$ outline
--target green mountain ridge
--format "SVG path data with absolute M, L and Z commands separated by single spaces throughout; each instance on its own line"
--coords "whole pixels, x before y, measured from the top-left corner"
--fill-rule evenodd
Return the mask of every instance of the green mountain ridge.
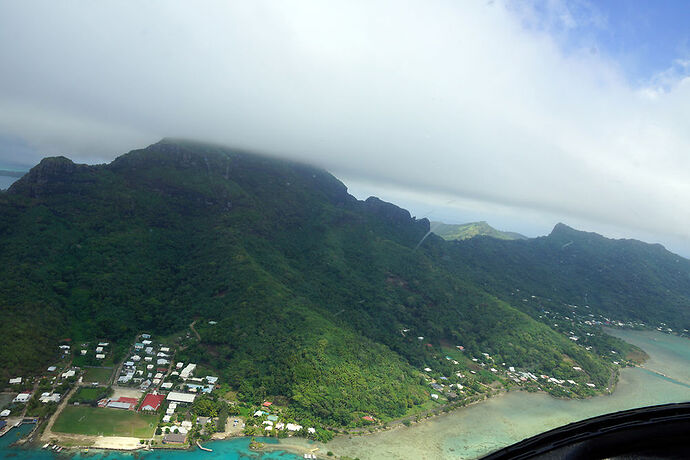
M 462 240 L 479 236 L 486 236 L 494 238 L 506 240 L 527 239 L 525 236 L 515 232 L 500 231 L 492 227 L 484 220 L 479 222 L 475 222 L 463 224 L 448 224 L 440 222 L 431 222 L 431 228 L 434 233 L 447 240 Z
M 690 261 L 667 250 L 660 244 L 650 244 L 631 239 L 609 239 L 595 233 L 579 231 L 559 222 L 548 236 L 525 240 L 503 241 L 477 238 L 452 243 L 444 260 L 453 260 L 453 270 L 465 279 L 487 286 L 489 291 L 506 300 L 514 295 L 516 287 L 544 299 L 550 299 L 551 304 L 573 304 L 587 307 L 592 311 L 620 320 L 642 322 L 655 327 L 663 323 L 679 331 L 690 329 Z
M 185 350 L 185 358 L 214 369 L 236 390 L 241 400 L 257 403 L 268 397 L 282 398 L 301 418 L 332 426 L 350 426 L 367 413 L 383 419 L 402 416 L 429 402 L 429 385 L 421 369 L 427 366 L 456 382 L 454 369 L 443 356 L 455 345 L 464 345 L 466 357 L 489 354 L 496 360 L 537 373 L 589 380 L 604 389 L 616 367 L 594 350 L 588 351 L 538 319 L 535 307 L 513 299 L 509 287 L 524 282 L 535 292 L 544 290 L 536 280 L 516 272 L 522 262 L 539 266 L 539 257 L 562 245 L 561 231 L 542 239 L 506 241 L 483 237 L 450 243 L 432 234 L 415 250 L 431 226 L 426 219 L 416 220 L 406 210 L 372 197 L 362 202 L 348 194 L 345 185 L 325 171 L 310 166 L 206 144 L 168 139 L 121 156 L 108 165 L 78 165 L 63 157 L 45 159 L 0 196 L 0 335 L 9 338 L 0 349 L 0 379 L 38 371 L 55 359 L 58 340 L 68 337 L 77 342 L 99 337 L 125 342 L 140 331 L 164 334 L 186 330 L 191 320 L 207 319 L 196 324 L 203 341 Z M 462 369 L 478 369 L 476 392 L 481 392 L 481 378 L 491 383 L 491 374 L 459 356 Z M 600 349 L 625 351 L 630 348 L 619 340 L 601 336 Z M 655 255 L 660 249 L 632 243 L 631 250 Z M 569 285 L 562 278 L 562 300 L 570 299 Z M 579 266 L 562 276 L 583 275 Z M 580 385 L 580 396 L 594 393 Z M 576 253 L 593 257 L 601 250 Z M 596 288 L 611 291 L 611 286 L 597 284 Z M 584 370 L 574 372 L 573 362 Z

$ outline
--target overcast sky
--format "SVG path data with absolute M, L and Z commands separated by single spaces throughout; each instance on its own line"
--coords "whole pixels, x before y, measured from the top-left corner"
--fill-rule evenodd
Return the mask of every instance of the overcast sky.
M 483 219 L 501 228 L 534 235 L 547 233 L 557 221 L 616 237 L 634 237 L 662 243 L 686 256 L 690 254 L 690 57 L 689 2 L 658 2 L 514 1 L 217 1 L 5 1 L 0 1 L 0 166 L 32 165 L 45 156 L 63 154 L 79 162 L 103 162 L 166 136 L 191 138 L 250 148 L 318 164 L 340 177 L 360 199 L 372 193 L 407 207 L 417 216 L 457 223 Z

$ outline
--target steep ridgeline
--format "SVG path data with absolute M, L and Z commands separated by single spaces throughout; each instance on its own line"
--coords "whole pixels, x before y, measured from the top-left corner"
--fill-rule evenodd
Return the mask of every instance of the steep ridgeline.
M 45 159 L 0 196 L 0 331 L 0 379 L 41 369 L 55 359 L 57 342 L 64 337 L 76 342 L 101 338 L 128 344 L 135 332 L 148 331 L 165 335 L 185 330 L 194 318 L 203 342 L 185 350 L 186 357 L 217 370 L 245 401 L 260 402 L 266 397 L 283 398 L 298 415 L 332 425 L 349 425 L 368 413 L 380 418 L 400 416 L 429 401 L 429 384 L 420 370 L 428 366 L 438 375 L 456 376 L 444 354 L 461 343 L 465 348 L 457 365 L 493 376 L 464 356 L 491 354 L 496 362 L 505 362 L 533 372 L 582 379 L 605 387 L 613 365 L 491 294 L 446 259 L 464 248 L 431 236 L 419 250 L 412 250 L 429 230 L 429 221 L 412 219 L 407 211 L 373 197 L 361 202 L 349 195 L 345 186 L 326 171 L 303 165 L 199 143 L 164 140 L 145 149 L 130 152 L 105 166 L 76 165 L 64 157 Z M 625 351 L 626 344 L 615 340 L 605 346 Z M 468 240 L 479 249 L 484 239 Z M 578 373 L 572 370 L 574 362 L 583 369 Z
M 516 290 L 538 297 L 540 303 L 571 304 L 588 307 L 588 312 L 601 314 L 616 320 L 639 322 L 655 327 L 663 326 L 679 331 L 690 328 L 690 261 L 666 250 L 663 246 L 628 239 L 618 240 L 609 239 L 595 233 L 577 231 L 563 224 L 557 224 L 549 236 L 519 241 L 501 241 L 491 238 L 476 238 L 456 242 L 443 248 L 447 268 L 464 278 L 480 284 L 499 297 L 510 299 L 516 296 Z M 516 302 L 517 306 L 529 309 L 531 302 L 526 305 Z
M 440 222 L 432 222 L 431 227 L 432 231 L 446 240 L 462 240 L 472 238 L 478 236 L 489 236 L 494 238 L 506 240 L 527 239 L 524 235 L 513 232 L 500 231 L 492 227 L 484 220 L 479 222 L 475 222 L 463 224 L 447 224 Z

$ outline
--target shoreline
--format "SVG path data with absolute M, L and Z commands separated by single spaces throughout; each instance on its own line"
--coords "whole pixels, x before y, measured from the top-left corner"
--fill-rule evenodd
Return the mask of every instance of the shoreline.
M 423 415 L 418 414 L 409 416 L 366 428 L 360 427 L 353 431 L 335 433 L 334 438 L 358 436 L 368 436 L 401 429 L 418 427 L 442 417 L 451 415 L 462 410 L 514 392 L 541 393 L 555 399 L 566 400 L 589 399 L 600 396 L 611 396 L 619 383 L 616 378 L 613 388 L 609 391 L 586 398 L 578 398 L 556 397 L 543 390 L 532 392 L 521 389 L 496 389 L 480 398 L 451 408 L 448 404 L 430 410 Z M 59 445 L 64 442 L 70 444 L 74 442 L 80 444 L 63 446 L 65 450 L 77 453 L 87 449 L 133 453 L 140 450 L 147 451 L 161 450 L 166 451 L 188 451 L 197 450 L 196 446 L 179 447 L 151 446 L 139 444 L 139 438 L 108 436 L 98 436 L 51 432 L 51 441 Z M 255 452 L 270 451 L 284 451 L 300 455 L 321 451 L 324 456 L 329 444 L 295 436 L 285 438 L 275 438 L 278 442 L 264 445 L 261 449 L 251 450 Z M 240 434 L 226 434 L 225 436 L 213 438 L 211 442 L 253 437 Z M 18 442 L 37 449 L 41 449 L 41 439 L 25 441 L 31 433 Z M 36 424 L 32 434 L 39 428 L 41 424 Z M 313 443 L 313 447 L 308 447 L 306 443 Z M 404 424 L 409 420 L 409 425 Z
M 415 415 L 411 415 L 370 427 L 359 427 L 352 430 L 340 429 L 334 435 L 334 439 L 356 436 L 363 436 L 398 430 L 402 427 L 407 428 L 422 426 L 425 421 L 429 422 L 445 415 L 452 415 L 461 409 L 515 392 L 541 393 L 555 399 L 564 400 L 583 400 L 601 396 L 611 396 L 618 390 L 620 371 L 625 368 L 617 368 L 612 371 L 610 389 L 585 398 L 560 397 L 552 395 L 548 392 L 543 390 L 535 391 L 519 388 L 508 389 L 503 387 L 481 395 L 482 397 L 462 405 L 462 402 L 455 402 L 455 405 L 447 404 Z M 74 445 L 63 446 L 66 450 L 75 452 L 86 449 L 126 452 L 161 450 L 169 450 L 188 451 L 195 450 L 195 446 L 171 448 L 163 445 L 153 447 L 140 444 L 138 438 L 111 437 L 84 435 L 52 432 L 51 441 L 55 441 L 59 444 L 63 442 Z M 329 443 L 313 441 L 300 437 L 276 438 L 277 443 L 266 444 L 263 448 L 257 451 L 272 451 L 281 450 L 297 454 L 314 453 L 314 449 L 318 449 L 324 455 Z M 41 449 L 41 443 L 45 441 L 42 436 L 30 441 L 29 437 L 42 427 L 44 423 L 48 424 L 50 420 L 44 420 L 36 425 L 33 431 L 19 441 L 26 447 Z M 251 438 L 240 433 L 218 433 L 211 442 L 244 438 Z M 665 377 L 663 373 L 648 369 L 644 364 L 650 358 L 648 354 L 643 361 L 631 367 L 644 369 Z

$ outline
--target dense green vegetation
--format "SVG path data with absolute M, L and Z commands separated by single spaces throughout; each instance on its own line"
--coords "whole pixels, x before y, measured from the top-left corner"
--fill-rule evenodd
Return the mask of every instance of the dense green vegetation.
M 13 338 L 0 348 L 0 378 L 35 371 L 56 359 L 58 340 L 71 337 L 73 343 L 105 339 L 114 342 L 114 351 L 128 345 L 137 332 L 148 331 L 163 335 L 186 329 L 193 319 L 202 340 L 179 351 L 178 359 L 192 361 L 217 371 L 243 401 L 257 405 L 267 398 L 283 401 L 291 418 L 331 426 L 359 424 L 363 414 L 386 420 L 414 412 L 430 401 L 429 383 L 420 369 L 430 366 L 435 377 L 454 376 L 443 347 L 464 346 L 466 356 L 492 355 L 494 360 L 539 373 L 571 378 L 573 363 L 584 369 L 579 376 L 604 387 L 615 369 L 610 362 L 574 343 L 535 316 L 539 306 L 526 306 L 510 294 L 519 270 L 499 251 L 511 248 L 492 244 L 531 244 L 478 237 L 456 244 L 431 235 L 417 250 L 413 250 L 429 229 L 429 221 L 412 219 L 407 211 L 374 198 L 357 202 L 339 181 L 326 172 L 311 167 L 212 146 L 165 140 L 148 148 L 131 152 L 106 165 L 87 167 L 62 158 L 47 158 L 0 196 L 0 335 Z M 494 377 L 480 368 L 469 389 L 473 395 Z M 509 267 L 504 279 L 494 272 L 504 263 Z M 456 366 L 471 368 L 467 358 Z M 536 287 L 537 277 L 523 288 Z M 612 349 L 623 345 L 605 342 Z
M 434 233 L 446 240 L 462 240 L 472 238 L 478 236 L 487 236 L 498 239 L 507 240 L 528 239 L 523 235 L 513 232 L 500 231 L 492 227 L 484 220 L 479 222 L 475 222 L 463 224 L 448 224 L 440 222 L 431 222 L 431 229 Z
M 549 236 L 526 240 L 504 241 L 481 237 L 443 245 L 436 241 L 437 254 L 449 270 L 466 279 L 483 286 L 490 292 L 531 313 L 537 313 L 543 309 L 563 309 L 566 304 L 587 307 L 589 313 L 601 314 L 610 319 L 638 322 L 655 327 L 662 324 L 677 331 L 690 329 L 690 261 L 668 251 L 658 244 L 648 244 L 634 240 L 611 240 L 594 233 L 578 231 L 559 223 Z M 533 302 L 531 296 L 538 297 L 538 302 Z

